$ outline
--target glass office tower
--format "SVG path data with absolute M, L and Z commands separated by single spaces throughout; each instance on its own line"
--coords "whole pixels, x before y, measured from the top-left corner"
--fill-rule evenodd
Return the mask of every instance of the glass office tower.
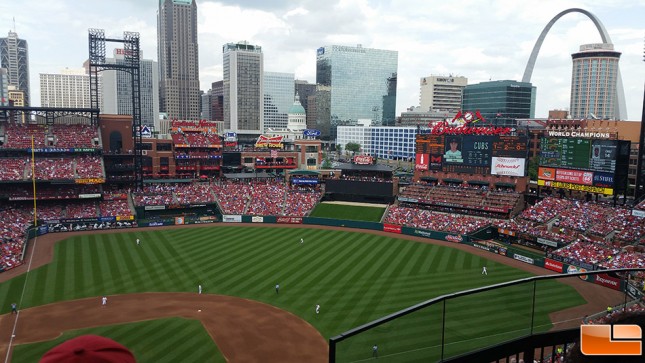
M 264 72 L 264 130 L 270 128 L 275 130 L 280 129 L 286 129 L 288 121 L 288 113 L 294 101 L 295 77 L 293 73 L 268 72 Z
M 395 116 L 398 60 L 398 52 L 394 51 L 365 48 L 359 45 L 355 47 L 335 45 L 320 47 L 317 52 L 316 84 L 329 91 L 329 112 L 317 112 L 317 128 L 321 130 L 323 139 L 332 140 L 336 139 L 336 126 L 341 125 L 355 125 L 359 119 L 371 119 L 373 125 L 394 125 Z
M 514 127 L 516 124 L 516 119 L 525 118 L 534 118 L 535 108 L 536 87 L 527 82 L 521 82 L 510 80 L 482 82 L 477 84 L 467 85 L 464 89 L 462 105 L 462 111 L 474 111 L 479 110 L 482 116 L 490 123 L 500 126 L 509 126 Z

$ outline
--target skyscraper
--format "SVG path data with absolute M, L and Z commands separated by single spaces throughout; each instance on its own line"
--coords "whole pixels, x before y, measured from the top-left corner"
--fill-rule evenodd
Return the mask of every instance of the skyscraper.
M 197 21 L 197 9 L 195 0 L 160 0 L 158 14 L 158 47 L 159 79 L 160 111 L 165 113 L 172 119 L 198 120 L 200 115 L 199 72 Z
M 102 87 L 101 91 L 103 99 L 102 113 L 111 114 L 132 115 L 132 98 L 131 75 L 126 72 L 114 70 L 105 70 L 101 72 L 102 82 Z M 141 125 L 154 126 L 155 120 L 159 120 L 159 88 L 158 67 L 157 62 L 147 59 L 140 59 L 140 66 Z M 114 50 L 114 58 L 106 58 L 106 63 L 113 64 L 125 64 L 124 55 L 124 49 L 118 48 Z
M 617 85 L 619 62 L 621 53 L 614 50 L 613 44 L 603 43 L 581 45 L 578 53 L 572 54 L 573 65 L 572 72 L 570 107 L 570 114 L 573 118 L 586 119 L 619 120 L 620 118 L 617 96 Z
M 260 46 L 248 44 L 248 42 L 241 42 L 237 43 L 226 43 L 223 48 L 224 128 L 239 134 L 261 134 L 264 130 L 263 116 L 264 112 L 264 99 L 263 54 Z
M 517 118 L 534 118 L 535 106 L 536 88 L 531 83 L 508 80 L 502 80 L 500 81 L 491 81 L 468 85 L 464 88 L 462 106 L 462 110 L 467 111 L 479 111 L 486 121 L 499 126 L 515 126 Z
M 9 105 L 8 82 L 8 73 L 7 69 L 0 67 L 0 106 L 7 106 Z
M 421 111 L 426 112 L 434 110 L 452 111 L 456 111 L 461 109 L 463 90 L 468 83 L 467 77 L 458 76 L 456 77 L 450 76 L 429 76 L 421 78 L 420 83 L 420 107 Z
M 283 129 L 287 127 L 289 110 L 293 104 L 294 100 L 294 73 L 264 72 L 264 129 Z
M 27 41 L 23 39 L 19 39 L 17 33 L 9 31 L 7 38 L 0 38 L 0 67 L 8 69 L 8 84 L 18 87 L 17 89 L 24 92 L 26 106 L 30 105 L 29 61 L 28 56 L 28 48 Z
M 308 83 L 306 80 L 295 80 L 295 92 L 299 95 L 299 99 L 302 106 L 306 111 L 307 123 L 307 127 L 310 128 L 315 129 L 316 126 L 315 121 L 315 99 L 316 85 Z M 310 109 L 310 99 L 312 100 Z
M 323 133 L 324 138 L 335 139 L 336 125 L 354 125 L 360 119 L 371 119 L 373 125 L 393 125 L 395 118 L 396 92 L 398 61 L 398 52 L 394 51 L 366 48 L 359 45 L 355 47 L 335 45 L 321 47 L 317 50 L 316 81 L 318 85 L 329 87 L 330 95 L 330 101 L 329 120 L 325 112 L 317 111 L 317 126 Z M 329 134 L 322 130 L 329 130 Z

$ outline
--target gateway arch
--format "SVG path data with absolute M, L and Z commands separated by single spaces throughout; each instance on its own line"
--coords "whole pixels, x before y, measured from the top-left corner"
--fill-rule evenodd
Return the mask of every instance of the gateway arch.
M 563 16 L 569 13 L 576 12 L 586 15 L 595 25 L 601 37 L 603 43 L 611 43 L 610 37 L 600 20 L 593 14 L 586 10 L 578 8 L 570 8 L 559 13 L 547 24 L 541 33 L 536 42 L 530 56 L 521 82 L 530 82 L 533 71 L 539 51 L 546 36 L 553 25 Z M 625 119 L 626 115 L 626 104 L 620 69 L 618 67 L 616 89 L 616 110 L 615 119 L 620 120 Z

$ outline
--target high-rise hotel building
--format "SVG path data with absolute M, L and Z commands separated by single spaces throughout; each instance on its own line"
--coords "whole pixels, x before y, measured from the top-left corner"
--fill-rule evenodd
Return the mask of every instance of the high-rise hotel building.
M 579 52 L 572 54 L 573 67 L 572 72 L 570 107 L 570 115 L 575 119 L 586 119 L 619 120 L 621 116 L 619 111 L 617 87 L 620 52 L 614 51 L 613 44 L 603 43 L 581 45 Z

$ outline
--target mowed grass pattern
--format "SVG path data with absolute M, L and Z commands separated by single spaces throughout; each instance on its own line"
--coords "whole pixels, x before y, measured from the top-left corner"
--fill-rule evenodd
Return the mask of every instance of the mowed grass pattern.
M 213 343 L 212 339 L 199 321 L 179 318 L 170 318 L 151 321 L 105 326 L 88 329 L 83 329 L 65 333 L 56 339 L 45 343 L 27 344 L 15 347 L 12 363 L 30 363 L 37 362 L 47 351 L 55 346 L 75 337 L 87 334 L 94 334 L 110 338 L 122 344 L 130 349 L 138 362 L 185 362 L 222 363 L 226 361 Z
M 386 208 L 380 207 L 371 207 L 350 205 L 323 203 L 319 203 L 310 214 L 311 217 L 352 220 L 375 222 L 379 222 L 384 214 Z
M 29 274 L 21 308 L 80 298 L 141 292 L 196 292 L 197 284 L 202 283 L 205 293 L 231 295 L 265 302 L 292 312 L 311 323 L 327 338 L 362 324 L 439 295 L 530 276 L 525 272 L 455 249 L 365 233 L 299 228 L 213 226 L 200 228 L 128 231 L 124 233 L 79 235 L 57 244 L 53 263 L 34 270 Z M 478 323 L 475 327 L 464 330 L 454 327 L 460 339 L 480 338 L 496 332 L 499 322 L 505 322 L 507 330 L 521 322 L 508 321 L 500 315 L 516 308 L 524 309 L 526 300 L 503 299 L 505 304 L 491 306 L 485 303 L 455 302 L 454 311 L 463 311 Z M 414 350 L 420 337 L 437 327 L 437 316 L 431 313 L 431 320 L 408 319 L 400 321 L 394 335 L 386 330 L 379 338 L 393 343 L 406 343 L 392 351 Z M 572 288 L 554 282 L 551 290 L 545 289 L 536 325 L 548 322 L 547 312 L 581 304 L 583 300 Z M 3 313 L 8 312 L 10 302 L 19 300 L 26 274 L 0 285 L 0 304 Z M 350 349 L 346 356 L 351 358 L 364 356 L 364 349 Z M 481 270 L 485 264 L 490 274 L 482 277 Z M 280 295 L 276 295 L 274 287 L 277 282 L 281 285 Z M 321 304 L 321 313 L 317 315 L 314 309 L 316 304 Z M 424 340 L 425 344 L 437 337 L 436 333 Z M 141 238 L 141 246 L 136 247 L 135 238 Z M 471 345 L 466 344 L 461 351 L 469 349 Z M 420 350 L 426 359 L 429 353 Z M 166 345 L 159 342 L 160 350 Z M 174 362 L 162 359 L 158 362 Z M 496 340 L 487 339 L 485 344 Z

